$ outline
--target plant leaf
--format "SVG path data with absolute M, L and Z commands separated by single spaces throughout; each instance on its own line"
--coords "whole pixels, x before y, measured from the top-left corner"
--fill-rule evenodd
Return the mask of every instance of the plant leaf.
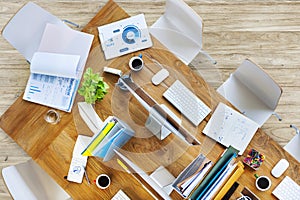
M 109 85 L 105 82 L 103 81 L 103 77 L 100 76 L 99 73 L 93 73 L 92 69 L 91 68 L 87 68 L 84 74 L 83 78 L 83 82 L 81 87 L 78 91 L 79 94 L 85 98 L 86 103 L 94 104 L 93 103 L 98 100 L 102 100 L 107 92 L 108 94 Z

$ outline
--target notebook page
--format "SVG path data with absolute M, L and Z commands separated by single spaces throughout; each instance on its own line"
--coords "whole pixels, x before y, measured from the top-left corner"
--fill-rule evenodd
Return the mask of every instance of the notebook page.
M 250 119 L 231 108 L 223 103 L 219 103 L 212 116 L 205 128 L 204 127 L 203 133 L 210 137 L 216 141 L 227 147 L 230 145 L 239 150 L 239 155 L 243 154 L 244 151 L 250 142 L 252 138 L 258 129 L 259 125 Z

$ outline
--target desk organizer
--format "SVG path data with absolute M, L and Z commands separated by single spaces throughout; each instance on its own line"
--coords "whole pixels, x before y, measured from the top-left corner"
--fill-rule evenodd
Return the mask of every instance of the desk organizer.
M 134 132 L 126 123 L 114 116 L 109 116 L 103 123 L 100 129 L 101 131 L 97 134 L 94 135 L 91 141 L 86 148 L 82 153 L 83 156 L 96 156 L 102 158 L 104 162 L 110 160 L 114 155 L 115 154 L 114 149 L 119 150 L 134 134 Z
M 244 158 L 243 163 L 250 167 L 251 168 L 255 170 L 258 170 L 259 168 L 262 164 L 265 159 L 265 156 L 256 150 L 255 149 L 251 149 L 248 153 L 246 157 Z

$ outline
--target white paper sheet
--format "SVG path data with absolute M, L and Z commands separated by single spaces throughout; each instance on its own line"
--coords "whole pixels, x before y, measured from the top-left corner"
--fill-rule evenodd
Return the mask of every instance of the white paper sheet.
M 85 169 L 87 162 L 88 157 L 86 156 L 82 156 L 81 153 L 84 149 L 86 144 L 87 144 L 91 141 L 91 137 L 86 136 L 82 135 L 78 135 L 73 151 L 72 158 L 69 169 L 67 177 L 67 180 L 70 181 L 78 183 L 82 183 L 83 178 L 85 171 Z
M 42 74 L 56 76 L 71 78 L 76 78 L 77 71 L 77 67 L 79 62 L 80 56 L 78 55 L 73 55 L 59 54 L 43 52 L 36 52 L 33 56 L 31 63 L 30 68 L 31 73 Z
M 152 43 L 145 19 L 144 14 L 141 14 L 121 20 L 108 24 L 98 27 L 99 36 L 101 43 L 102 49 L 104 52 L 106 59 L 110 59 L 119 56 L 123 55 L 143 49 L 147 48 L 152 46 Z
M 90 34 L 85 33 L 67 28 L 51 24 L 47 24 L 40 44 L 38 51 L 43 52 L 57 53 L 61 54 L 80 55 L 80 59 L 77 70 L 78 78 L 80 78 L 84 69 L 91 46 L 94 36 Z
M 32 102 L 37 103 L 62 110 L 67 111 L 71 110 L 71 102 L 73 101 L 75 94 L 75 90 L 79 84 L 79 80 L 72 78 L 59 77 L 40 74 L 31 73 L 24 93 L 23 99 Z
M 238 150 L 239 150 L 239 155 L 242 155 L 244 151 L 250 142 L 252 138 L 256 132 L 259 126 L 258 124 L 226 105 L 220 102 L 203 131 L 203 133 L 210 137 L 216 141 L 227 147 L 232 146 Z

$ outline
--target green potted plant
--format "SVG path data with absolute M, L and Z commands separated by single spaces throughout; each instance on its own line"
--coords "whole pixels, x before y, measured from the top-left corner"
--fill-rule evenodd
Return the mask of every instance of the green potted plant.
M 107 91 L 109 87 L 107 83 L 103 81 L 103 77 L 100 76 L 99 73 L 93 73 L 92 69 L 91 68 L 87 68 L 85 73 L 84 73 L 82 86 L 81 87 L 78 91 L 79 94 L 84 97 L 86 103 L 93 104 L 97 101 L 98 101 L 102 100 L 107 93 L 109 91 Z

